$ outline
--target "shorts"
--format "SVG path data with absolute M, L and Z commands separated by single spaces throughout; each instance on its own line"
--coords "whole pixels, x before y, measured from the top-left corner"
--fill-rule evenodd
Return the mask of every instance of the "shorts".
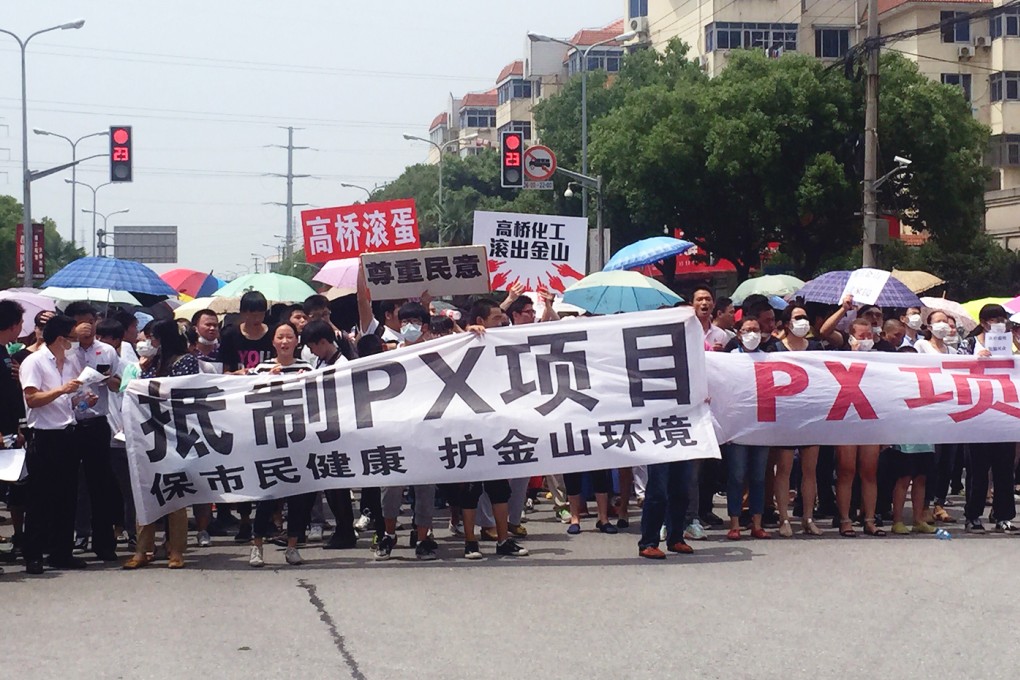
M 889 468 L 894 478 L 899 479 L 907 477 L 912 478 L 922 476 L 932 476 L 934 468 L 934 452 L 908 453 L 893 449 L 887 450 Z

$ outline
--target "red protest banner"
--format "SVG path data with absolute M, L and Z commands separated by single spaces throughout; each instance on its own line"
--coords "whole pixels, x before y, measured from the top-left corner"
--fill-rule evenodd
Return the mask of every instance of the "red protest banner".
M 36 279 L 45 279 L 45 229 L 43 224 L 33 224 L 31 252 L 33 276 Z M 16 265 L 18 276 L 24 276 L 24 225 L 19 223 L 16 227 Z
M 355 257 L 363 253 L 417 249 L 421 247 L 415 202 L 412 198 L 398 200 L 301 211 L 301 218 L 304 237 L 306 261 L 312 263 Z

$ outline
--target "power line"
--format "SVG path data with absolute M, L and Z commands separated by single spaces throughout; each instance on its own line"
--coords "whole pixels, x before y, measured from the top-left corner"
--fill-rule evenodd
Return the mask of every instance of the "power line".
M 885 45 L 884 50 L 933 61 L 960 65 L 959 60 L 951 60 L 932 56 L 909 52 L 886 46 Z M 999 73 L 1000 71 L 993 68 L 967 62 L 967 66 L 971 68 L 985 70 L 994 73 Z

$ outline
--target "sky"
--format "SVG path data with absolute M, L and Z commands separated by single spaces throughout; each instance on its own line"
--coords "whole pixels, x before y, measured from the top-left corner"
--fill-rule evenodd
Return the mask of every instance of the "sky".
M 128 209 L 129 213 L 110 217 L 108 225 L 178 225 L 180 266 L 228 275 L 246 272 L 255 258 L 275 255 L 286 225 L 285 208 L 264 203 L 286 201 L 286 180 L 265 173 L 286 173 L 286 150 L 267 145 L 287 145 L 287 126 L 295 126 L 295 145 L 312 148 L 294 152 L 294 172 L 313 176 L 295 180 L 294 201 L 315 206 L 346 205 L 365 198 L 362 191 L 340 187 L 340 181 L 372 188 L 398 176 L 406 166 L 426 159 L 428 145 L 402 139 L 404 133 L 427 137 L 429 122 L 446 107 L 448 96 L 492 88 L 503 65 L 522 57 L 528 31 L 566 38 L 582 27 L 600 27 L 624 15 L 622 0 L 379 0 L 363 4 L 349 0 L 241 1 L 112 2 L 108 0 L 34 0 L 4 3 L 0 26 L 24 38 L 34 31 L 84 18 L 84 28 L 37 35 L 28 45 L 28 126 L 76 138 L 117 125 L 133 125 L 133 182 L 102 187 L 96 196 L 99 213 Z M 12 37 L 0 33 L 0 192 L 21 199 L 21 102 L 18 46 Z M 71 232 L 70 169 L 32 182 L 33 218 L 52 217 L 65 239 Z M 71 161 L 71 147 L 65 140 L 29 133 L 30 169 L 40 170 Z M 78 165 L 77 180 L 94 186 L 109 181 L 106 137 L 96 137 L 79 143 L 77 156 L 105 155 Z M 79 211 L 92 205 L 92 191 L 78 187 L 77 241 L 91 245 L 92 217 Z M 150 265 L 159 272 L 177 265 Z

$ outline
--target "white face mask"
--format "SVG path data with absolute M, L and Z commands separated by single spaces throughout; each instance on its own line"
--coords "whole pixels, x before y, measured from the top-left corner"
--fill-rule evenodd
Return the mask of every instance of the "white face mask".
M 922 327 L 922 319 L 920 314 L 912 314 L 907 317 L 906 325 L 911 329 L 916 331 Z
M 882 331 L 881 327 L 877 326 L 872 326 L 872 331 L 873 335 L 877 336 L 881 336 Z
M 958 346 L 960 342 L 959 334 L 951 331 L 951 334 L 946 337 L 944 341 L 947 345 L 954 347 Z
M 761 340 L 761 333 L 756 332 L 741 333 L 741 340 L 745 349 L 753 351 L 759 347 Z
M 420 324 L 406 323 L 401 326 L 401 334 L 403 335 L 405 342 L 413 343 L 420 339 L 422 335 L 422 327 Z
M 1006 333 L 1006 323 L 992 323 L 990 326 L 990 333 Z
M 214 346 L 218 344 L 218 340 L 210 340 L 200 335 L 198 337 L 198 344 L 206 346 Z
M 797 319 L 792 321 L 790 327 L 791 333 L 797 337 L 802 338 L 808 334 L 811 328 L 810 323 L 807 319 Z
M 950 325 L 946 322 L 936 322 L 931 325 L 931 333 L 935 338 L 942 339 L 946 339 L 949 335 L 951 331 Z
M 860 340 L 855 340 L 853 344 L 856 351 L 871 351 L 874 346 L 874 341 L 870 338 Z
M 154 347 L 150 340 L 140 340 L 136 346 L 136 352 L 141 357 L 152 357 L 156 355 L 158 348 Z
M 70 344 L 69 351 L 76 351 L 80 348 L 80 343 L 76 341 L 70 341 Z

